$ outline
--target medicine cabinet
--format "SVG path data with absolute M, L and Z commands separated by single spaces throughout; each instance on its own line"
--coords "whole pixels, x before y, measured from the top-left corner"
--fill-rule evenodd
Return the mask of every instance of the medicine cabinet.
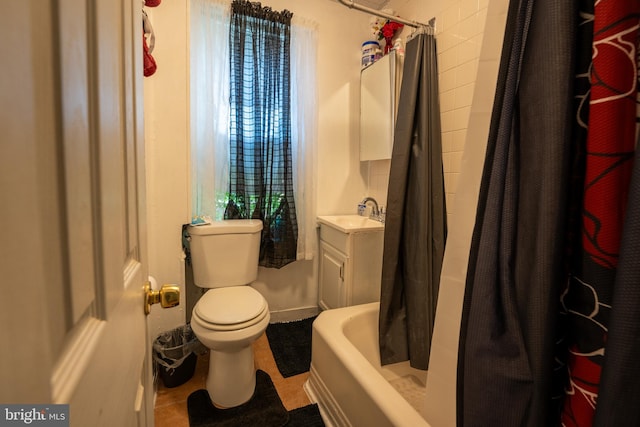
M 361 71 L 360 98 L 360 161 L 387 159 L 391 158 L 398 97 L 402 71 L 402 58 L 393 50 Z

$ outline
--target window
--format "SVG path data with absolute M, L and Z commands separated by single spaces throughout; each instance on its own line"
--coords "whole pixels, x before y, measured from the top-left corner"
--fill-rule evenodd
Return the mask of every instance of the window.
M 262 205 L 276 207 L 268 225 L 273 239 L 281 239 L 281 230 L 289 219 L 282 214 L 290 205 L 287 194 L 287 182 L 293 182 L 291 201 L 295 197 L 293 212 L 297 221 L 298 237 L 293 259 L 311 259 L 315 251 L 315 190 L 313 184 L 315 173 L 315 147 L 317 123 L 316 98 L 316 26 L 300 18 L 292 22 L 290 30 L 289 82 L 279 88 L 278 97 L 272 95 L 276 82 L 265 81 L 253 83 L 244 92 L 247 97 L 264 101 L 261 107 L 250 106 L 244 96 L 234 99 L 230 89 L 234 84 L 230 64 L 232 60 L 230 33 L 232 27 L 229 4 L 215 0 L 191 0 L 191 135 L 192 167 L 192 215 L 208 215 L 215 219 L 236 216 L 232 211 L 239 208 L 241 217 L 254 217 Z M 288 147 L 291 162 L 286 177 L 277 178 L 268 193 L 239 191 L 239 187 L 256 187 L 255 174 L 245 172 L 250 169 L 256 170 L 259 179 L 277 176 L 277 170 L 284 168 L 281 160 L 274 160 L 278 153 L 260 148 L 264 138 L 265 133 L 274 147 Z M 264 73 L 269 64 L 261 50 L 243 49 L 242 68 L 235 68 L 238 73 Z M 268 42 L 270 49 L 282 42 L 280 32 L 277 37 L 271 35 Z M 244 170 L 240 185 L 233 188 L 230 180 L 238 178 L 238 166 Z M 273 133 L 271 129 L 288 127 L 289 136 L 285 139 L 281 132 Z M 255 167 L 256 158 L 268 158 L 268 166 Z M 275 102 L 288 91 L 289 106 Z M 245 28 L 253 28 L 255 17 L 250 15 Z M 256 89 L 253 84 L 269 83 L 266 89 Z M 247 2 L 238 2 L 248 9 L 257 7 Z M 247 46 L 251 35 L 244 38 L 242 46 Z M 284 69 L 285 64 L 280 62 L 274 65 Z M 242 141 L 242 148 L 238 148 L 238 140 Z

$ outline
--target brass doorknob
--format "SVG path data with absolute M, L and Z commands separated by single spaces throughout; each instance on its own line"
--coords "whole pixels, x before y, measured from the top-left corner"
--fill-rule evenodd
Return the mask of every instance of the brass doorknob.
M 146 315 L 150 314 L 151 305 L 158 303 L 160 303 L 163 308 L 170 308 L 179 305 L 180 294 L 180 290 L 178 286 L 165 284 L 159 291 L 152 290 L 150 282 L 146 282 L 144 286 L 144 310 Z

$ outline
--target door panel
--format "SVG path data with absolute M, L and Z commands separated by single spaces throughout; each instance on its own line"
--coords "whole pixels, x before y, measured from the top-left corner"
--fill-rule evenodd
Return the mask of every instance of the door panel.
M 0 217 L 1 223 L 17 230 L 12 239 L 0 239 L 3 277 L 10 287 L 3 295 L 8 302 L 0 318 L 6 325 L 13 324 L 0 353 L 0 374 L 3 379 L 0 403 L 69 403 L 71 425 L 120 426 L 153 425 L 151 367 L 143 305 L 142 287 L 147 278 L 145 226 L 138 223 L 144 216 L 144 155 L 142 121 L 141 4 L 138 0 L 11 0 L 4 4 L 0 24 L 0 53 L 11 59 L 4 64 L 0 81 L 3 139 L 0 150 L 0 189 L 9 202 Z
M 66 223 L 69 251 L 78 255 L 69 260 L 69 272 L 72 319 L 73 324 L 77 323 L 92 305 L 95 299 L 95 289 L 92 285 L 95 275 L 95 268 L 93 256 L 94 244 L 94 219 L 92 213 L 91 198 L 85 196 L 91 194 L 91 161 L 89 115 L 89 104 L 87 30 L 87 1 L 75 0 L 62 0 L 59 14 L 60 42 L 61 91 L 66 95 L 61 98 L 61 116 L 64 170 L 64 187 L 66 202 Z

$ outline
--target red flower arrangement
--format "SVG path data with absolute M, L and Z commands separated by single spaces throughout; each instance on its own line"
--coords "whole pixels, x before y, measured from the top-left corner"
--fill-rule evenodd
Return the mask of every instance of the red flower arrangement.
M 378 35 L 378 39 L 385 38 L 385 43 L 384 54 L 387 54 L 391 49 L 393 44 L 392 40 L 395 34 L 399 29 L 403 28 L 404 25 L 395 21 L 387 20 L 380 30 Z

